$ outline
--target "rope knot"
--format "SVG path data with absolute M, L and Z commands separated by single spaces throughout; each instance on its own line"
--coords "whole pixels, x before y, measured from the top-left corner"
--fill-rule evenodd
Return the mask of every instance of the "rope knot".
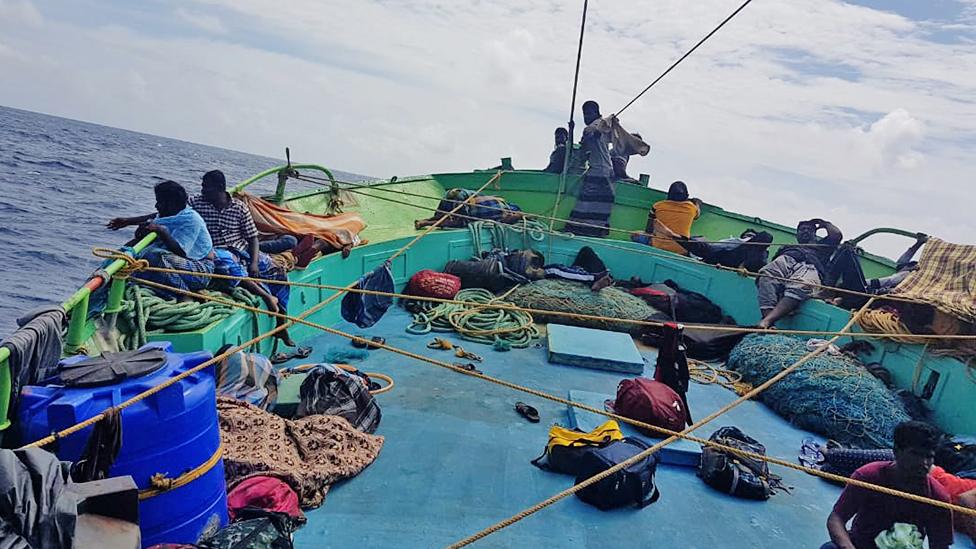
M 176 479 L 170 478 L 164 473 L 159 473 L 153 474 L 150 480 L 150 484 L 153 488 L 161 490 L 168 490 L 172 489 Z
M 93 255 L 100 258 L 113 260 L 120 260 L 126 263 L 114 276 L 119 279 L 128 279 L 133 273 L 148 269 L 150 266 L 148 261 L 144 259 L 138 259 L 130 255 L 117 250 L 105 248 L 96 248 L 92 250 Z

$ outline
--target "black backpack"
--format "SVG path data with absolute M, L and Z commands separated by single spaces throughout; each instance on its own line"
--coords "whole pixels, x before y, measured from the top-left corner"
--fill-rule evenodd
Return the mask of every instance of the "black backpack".
M 785 489 L 782 485 L 779 477 L 771 474 L 765 461 L 733 454 L 727 451 L 706 446 L 702 450 L 701 460 L 698 474 L 706 484 L 723 492 L 746 499 L 767 500 L 775 489 Z M 711 435 L 709 440 L 723 445 L 757 454 L 766 455 L 766 449 L 762 444 L 745 434 L 738 427 L 729 426 L 721 428 Z
M 576 492 L 578 498 L 602 510 L 608 510 L 629 505 L 635 505 L 642 508 L 658 500 L 660 494 L 654 482 L 657 461 L 654 455 L 650 455 L 596 483 Z M 588 448 L 579 459 L 579 470 L 576 480 L 577 484 L 618 464 L 649 448 L 647 444 L 637 438 L 628 438 L 614 442 L 602 448 Z

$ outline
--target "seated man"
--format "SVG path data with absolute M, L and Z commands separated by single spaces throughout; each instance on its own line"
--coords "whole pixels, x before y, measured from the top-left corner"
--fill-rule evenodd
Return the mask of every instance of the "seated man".
M 630 239 L 636 242 L 648 243 L 647 232 L 653 235 L 650 242 L 654 247 L 683 255 L 688 255 L 688 251 L 676 242 L 676 238 L 690 239 L 692 222 L 700 216 L 701 211 L 700 207 L 701 201 L 690 197 L 686 184 L 681 181 L 675 181 L 670 185 L 666 200 L 659 201 L 654 203 L 648 214 L 647 222 L 644 233 L 633 233 Z
M 152 267 L 189 271 L 200 274 L 167 273 L 152 271 L 141 271 L 132 276 L 186 291 L 195 291 L 205 288 L 210 282 L 209 274 L 214 271 L 212 242 L 203 220 L 192 208 L 187 207 L 187 193 L 181 185 L 172 181 L 164 181 L 154 186 L 157 213 L 133 218 L 115 218 L 107 225 L 114 230 L 133 224 L 139 224 L 134 239 L 126 244 L 132 246 L 151 232 L 156 232 L 156 240 L 139 253 L 137 257 L 147 260 Z M 153 287 L 153 291 L 161 295 L 174 297 L 182 301 L 191 298 L 175 292 Z
M 945 549 L 953 543 L 953 525 L 951 512 L 934 506 L 884 494 L 847 484 L 827 520 L 827 529 L 831 540 L 820 549 L 878 549 L 874 541 L 878 534 L 889 529 L 896 523 L 914 524 L 927 539 L 929 549 Z M 870 463 L 856 470 L 850 478 L 946 502 L 951 499 L 944 487 L 929 474 L 933 464 L 936 447 L 942 434 L 930 425 L 915 420 L 898 424 L 894 432 L 894 446 L 895 460 Z M 847 522 L 854 518 L 849 532 Z
M 804 301 L 813 295 L 814 291 L 826 277 L 826 265 L 843 238 L 841 231 L 831 223 L 819 218 L 798 223 L 796 237 L 798 245 L 788 245 L 781 248 L 770 263 L 759 270 L 760 276 L 756 281 L 758 292 L 759 307 L 762 318 L 758 325 L 762 328 L 770 328 L 781 318 L 791 313 Z M 816 233 L 820 229 L 826 229 L 827 235 L 823 238 L 818 238 Z
M 453 228 L 466 227 L 471 221 L 482 220 L 491 220 L 503 223 L 513 223 L 522 219 L 521 209 L 516 205 L 507 203 L 503 198 L 495 196 L 476 194 L 472 191 L 460 188 L 450 189 L 445 194 L 445 198 L 441 200 L 434 215 L 429 218 L 415 221 L 415 228 L 419 230 L 434 224 L 465 201 L 471 200 L 438 226 L 446 228 Z
M 567 147 L 567 143 L 569 138 L 568 129 L 559 126 L 554 133 L 554 141 L 555 139 L 554 149 L 550 155 L 549 163 L 543 171 L 550 173 L 562 173 L 564 166 Z
M 193 197 L 189 200 L 189 205 L 200 214 L 207 226 L 215 247 L 223 248 L 234 254 L 245 267 L 250 277 L 285 281 L 288 276 L 271 259 L 268 254 L 260 251 L 258 232 L 248 207 L 240 201 L 232 198 L 226 190 L 226 180 L 224 174 L 216 169 L 205 174 L 202 179 L 201 194 Z M 277 304 L 277 312 L 286 313 L 291 287 L 280 284 L 265 284 L 268 291 L 275 297 Z M 295 346 L 285 329 L 274 335 L 288 346 Z M 283 324 L 286 320 L 277 316 L 277 324 Z

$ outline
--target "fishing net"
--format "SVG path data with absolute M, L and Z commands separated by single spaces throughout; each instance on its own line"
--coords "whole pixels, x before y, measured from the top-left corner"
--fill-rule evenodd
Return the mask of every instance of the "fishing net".
M 801 428 L 858 448 L 892 448 L 894 426 L 910 419 L 902 404 L 892 392 L 857 361 L 846 355 L 825 352 L 802 365 L 798 369 L 763 392 L 758 398 L 779 414 Z M 735 347 L 728 358 L 727 367 L 740 373 L 744 382 L 759 385 L 795 362 L 809 352 L 805 340 L 778 335 L 749 334 Z
M 640 298 L 620 289 L 609 287 L 592 292 L 588 284 L 554 279 L 544 279 L 520 286 L 508 296 L 508 300 L 521 307 L 570 313 L 601 316 L 609 318 L 635 320 L 670 320 L 667 316 L 650 306 Z M 636 334 L 640 332 L 641 325 L 617 321 L 588 319 L 533 313 L 536 320 L 542 322 L 552 322 L 577 326 Z

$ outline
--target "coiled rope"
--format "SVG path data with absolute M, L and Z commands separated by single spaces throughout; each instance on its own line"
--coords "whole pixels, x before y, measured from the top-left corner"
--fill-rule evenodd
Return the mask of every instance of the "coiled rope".
M 412 323 L 405 328 L 408 333 L 419 335 L 435 332 L 456 332 L 464 339 L 480 343 L 495 345 L 500 347 L 525 348 L 541 335 L 530 313 L 518 310 L 500 309 L 488 309 L 483 306 L 497 302 L 506 303 L 487 290 L 478 288 L 460 290 L 456 297 L 465 304 L 443 303 L 429 310 L 415 314 Z

